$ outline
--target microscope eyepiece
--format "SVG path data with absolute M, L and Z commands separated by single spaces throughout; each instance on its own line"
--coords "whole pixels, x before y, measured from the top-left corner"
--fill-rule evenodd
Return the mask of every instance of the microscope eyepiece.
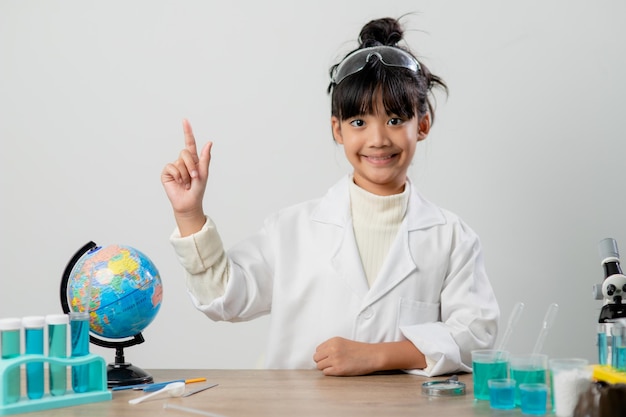
M 615 261 L 615 260 L 619 261 L 619 253 L 616 240 L 612 238 L 606 238 L 602 240 L 598 244 L 600 256 L 602 260 L 602 264 L 608 261 Z

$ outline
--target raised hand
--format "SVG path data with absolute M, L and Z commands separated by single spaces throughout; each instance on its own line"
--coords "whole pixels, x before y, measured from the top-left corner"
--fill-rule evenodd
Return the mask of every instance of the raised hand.
M 207 184 L 211 154 L 212 142 L 208 142 L 198 155 L 195 138 L 189 121 L 185 119 L 183 125 L 185 147 L 180 153 L 178 159 L 164 167 L 161 174 L 161 180 L 168 198 L 172 206 L 177 223 L 182 237 L 197 232 L 205 222 L 205 218 L 202 203 Z

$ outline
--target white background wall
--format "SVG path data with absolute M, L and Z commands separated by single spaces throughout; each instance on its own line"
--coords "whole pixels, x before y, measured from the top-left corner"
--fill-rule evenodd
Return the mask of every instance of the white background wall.
M 206 205 L 228 247 L 257 229 L 268 214 L 288 204 L 319 196 L 348 170 L 341 148 L 333 143 L 329 128 L 328 68 L 355 45 L 359 29 L 370 19 L 416 12 L 406 20 L 408 44 L 450 85 L 450 98 L 439 97 L 436 122 L 429 139 L 422 144 L 410 175 L 426 197 L 460 215 L 482 236 L 488 270 L 502 309 L 502 324 L 506 323 L 513 305 L 522 300 L 527 306 L 509 347 L 518 354 L 532 350 L 548 305 L 556 301 L 561 309 L 544 349 L 552 357 L 577 356 L 595 360 L 595 325 L 602 302 L 591 299 L 591 286 L 603 280 L 596 243 L 604 237 L 614 237 L 626 255 L 626 148 L 623 111 L 626 107 L 626 59 L 624 51 L 626 3 L 619 1 L 426 1 L 422 0 L 278 1 L 32 1 L 0 0 L 0 318 L 59 312 L 58 287 L 63 268 L 74 252 L 90 239 L 101 245 L 120 243 L 138 247 L 156 262 L 165 286 L 161 312 L 144 333 L 147 343 L 126 350 L 126 359 L 144 368 L 248 368 L 260 366 L 269 319 L 237 324 L 213 323 L 193 308 L 186 295 L 181 271 L 167 239 L 175 224 L 159 179 L 162 166 L 175 158 L 183 144 L 181 119 L 190 118 L 199 142 L 215 141 Z M 114 351 L 92 348 L 112 362 Z

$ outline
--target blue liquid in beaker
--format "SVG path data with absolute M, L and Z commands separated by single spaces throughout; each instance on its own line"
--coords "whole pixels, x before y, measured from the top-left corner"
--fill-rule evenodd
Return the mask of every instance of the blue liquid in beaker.
M 511 409 L 515 408 L 515 381 L 506 379 L 502 380 L 489 380 L 489 399 L 491 408 L 498 409 Z
M 547 384 L 521 384 L 520 387 L 521 409 L 523 414 L 538 415 L 545 415 L 547 411 Z

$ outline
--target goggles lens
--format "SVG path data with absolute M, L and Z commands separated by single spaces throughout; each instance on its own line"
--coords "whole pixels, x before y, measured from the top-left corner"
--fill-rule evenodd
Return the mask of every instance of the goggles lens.
M 362 48 L 348 55 L 335 69 L 330 81 L 336 85 L 340 83 L 343 79 L 360 71 L 365 67 L 372 57 L 376 56 L 380 62 L 386 66 L 407 68 L 416 73 L 420 71 L 420 66 L 417 60 L 408 53 L 398 48 L 387 46 L 376 46 L 374 47 Z

